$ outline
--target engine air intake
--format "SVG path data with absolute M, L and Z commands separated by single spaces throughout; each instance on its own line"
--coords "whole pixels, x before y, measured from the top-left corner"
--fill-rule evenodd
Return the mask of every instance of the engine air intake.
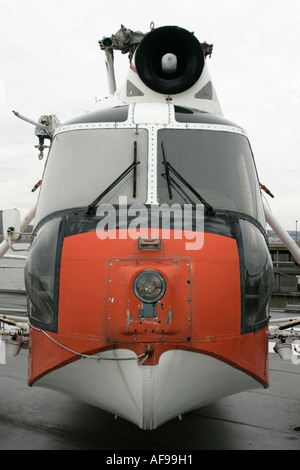
M 205 61 L 203 50 L 201 45 L 197 38 L 190 32 L 182 28 L 175 26 L 165 26 L 151 31 L 141 41 L 136 51 L 135 60 L 135 64 L 137 72 L 141 80 L 152 90 L 164 94 L 177 94 L 185 91 L 193 86 L 201 76 Z

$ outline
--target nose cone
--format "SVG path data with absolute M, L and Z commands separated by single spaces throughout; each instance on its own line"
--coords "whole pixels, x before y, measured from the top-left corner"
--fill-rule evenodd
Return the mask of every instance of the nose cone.
M 162 71 L 166 74 L 172 74 L 176 72 L 177 70 L 177 56 L 171 53 L 168 53 L 163 56 L 161 61 Z

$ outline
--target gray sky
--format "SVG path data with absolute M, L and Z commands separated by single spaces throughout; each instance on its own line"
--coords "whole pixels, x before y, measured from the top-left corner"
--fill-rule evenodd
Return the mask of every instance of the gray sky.
M 23 215 L 35 204 L 38 191 L 32 194 L 31 189 L 42 176 L 44 161 L 38 160 L 37 140 L 33 126 L 13 116 L 12 109 L 37 121 L 42 114 L 56 114 L 61 122 L 83 113 L 96 97 L 108 96 L 104 57 L 98 46 L 98 40 L 115 33 L 122 24 L 133 30 L 149 31 L 151 20 L 158 27 L 166 25 L 177 25 L 194 32 L 199 40 L 214 44 L 214 50 L 208 65 L 225 117 L 237 123 L 247 130 L 255 158 L 260 180 L 276 195 L 274 199 L 267 198 L 273 213 L 287 230 L 294 230 L 297 219 L 300 232 L 300 6 L 299 0 L 184 0 L 153 0 L 146 2 L 139 0 L 117 0 L 110 2 L 99 0 L 52 0 L 44 3 L 39 0 L 0 0 L 0 209 L 17 207 Z M 128 67 L 128 57 L 115 53 L 117 83 L 121 84 Z

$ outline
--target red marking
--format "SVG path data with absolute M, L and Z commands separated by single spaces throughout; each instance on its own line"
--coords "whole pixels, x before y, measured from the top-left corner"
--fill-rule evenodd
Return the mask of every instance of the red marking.
M 131 61 L 130 65 L 130 69 L 134 72 L 137 73 L 137 71 L 135 67 Z

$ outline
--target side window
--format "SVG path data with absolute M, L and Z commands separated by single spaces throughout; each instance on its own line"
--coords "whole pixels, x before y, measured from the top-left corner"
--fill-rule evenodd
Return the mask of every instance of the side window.
M 56 317 L 55 313 L 57 307 L 56 303 L 58 294 L 57 290 L 59 284 L 55 285 L 55 276 L 58 275 L 57 269 L 58 263 L 58 245 L 59 231 L 61 222 L 61 218 L 55 218 L 45 223 L 37 233 L 28 256 L 25 268 L 25 283 L 31 305 L 30 312 L 30 318 L 40 323 L 49 327 L 46 329 L 55 329 L 56 325 L 52 326 L 56 321 Z
M 239 221 L 242 234 L 243 253 L 244 265 L 243 270 L 245 286 L 245 310 L 244 329 L 266 320 L 268 316 L 268 302 L 273 289 L 273 264 L 263 236 L 259 230 L 252 224 L 244 220 Z

